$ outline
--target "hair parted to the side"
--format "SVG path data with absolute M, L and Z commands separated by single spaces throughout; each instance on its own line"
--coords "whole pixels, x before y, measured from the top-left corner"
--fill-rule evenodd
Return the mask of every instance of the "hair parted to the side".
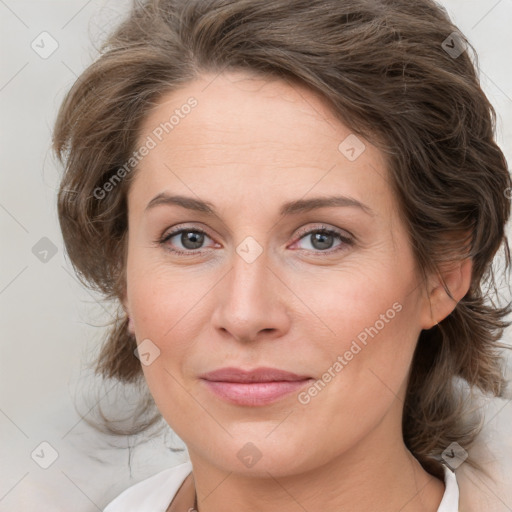
M 179 88 L 207 71 L 242 70 L 305 85 L 325 98 L 341 121 L 382 150 L 389 163 L 389 176 L 418 264 L 422 273 L 438 272 L 445 262 L 471 257 L 473 262 L 471 288 L 449 316 L 419 337 L 411 369 L 403 417 L 403 436 L 407 447 L 429 472 L 442 478 L 439 456 L 453 440 L 468 449 L 481 429 L 478 415 L 467 417 L 469 402 L 463 399 L 460 381 L 470 388 L 501 397 L 505 384 L 500 340 L 511 305 L 498 305 L 494 257 L 503 247 L 505 273 L 510 271 L 510 255 L 504 228 L 509 217 L 511 181 L 505 158 L 495 141 L 495 111 L 479 85 L 477 56 L 471 44 L 456 58 L 441 45 L 457 29 L 443 9 L 432 0 L 186 0 L 151 0 L 133 5 L 131 13 L 107 39 L 97 60 L 84 71 L 63 100 L 54 129 L 54 151 L 66 167 L 58 196 L 58 215 L 68 255 L 83 283 L 103 293 L 107 300 L 119 300 L 124 296 L 127 223 L 127 192 L 136 169 L 100 200 L 95 193 L 129 159 L 135 149 L 140 123 L 162 94 Z M 107 336 L 97 362 L 96 372 L 106 378 L 132 384 L 143 379 L 140 362 L 134 355 L 135 341 L 129 334 L 122 309 Z

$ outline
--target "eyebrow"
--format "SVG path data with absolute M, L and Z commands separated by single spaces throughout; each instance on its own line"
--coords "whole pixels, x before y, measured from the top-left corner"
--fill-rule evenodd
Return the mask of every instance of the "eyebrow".
M 282 205 L 280 211 L 280 215 L 290 215 L 308 212 L 312 210 L 327 207 L 355 207 L 360 209 L 371 216 L 375 216 L 375 212 L 368 206 L 352 197 L 344 196 L 328 196 L 306 199 L 301 199 L 288 202 Z M 164 192 L 154 197 L 148 204 L 145 209 L 146 212 L 160 205 L 176 205 L 188 209 L 212 215 L 217 215 L 214 205 L 212 203 L 190 197 L 178 195 L 170 195 Z

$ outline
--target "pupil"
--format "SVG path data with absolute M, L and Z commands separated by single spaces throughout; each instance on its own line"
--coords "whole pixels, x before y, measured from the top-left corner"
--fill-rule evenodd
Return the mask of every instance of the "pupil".
M 333 236 L 325 233 L 315 233 L 313 236 L 313 246 L 318 249 L 327 249 L 331 247 L 332 246 Z M 325 241 L 327 238 L 327 242 Z
M 200 248 L 203 242 L 204 236 L 202 233 L 194 232 L 183 232 L 181 241 L 184 247 L 188 249 L 196 249 Z

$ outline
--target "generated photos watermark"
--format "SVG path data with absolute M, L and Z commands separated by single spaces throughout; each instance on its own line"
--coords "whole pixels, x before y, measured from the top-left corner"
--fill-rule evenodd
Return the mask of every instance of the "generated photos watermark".
M 345 351 L 343 355 L 338 355 L 336 359 L 330 367 L 322 374 L 321 378 L 317 380 L 308 388 L 298 394 L 298 400 L 301 404 L 306 405 L 326 387 L 349 363 L 367 344 L 369 337 L 374 338 L 403 308 L 399 302 L 395 302 L 385 313 L 380 315 L 379 319 L 371 326 L 366 328 L 357 335 L 356 339 L 352 340 L 350 348 Z
M 190 97 L 185 103 L 175 110 L 168 120 L 159 124 L 146 138 L 144 142 L 132 155 L 123 166 L 118 169 L 103 185 L 94 189 L 93 194 L 97 200 L 102 200 L 139 164 L 144 157 L 162 141 L 165 135 L 170 133 L 198 104 L 196 97 Z

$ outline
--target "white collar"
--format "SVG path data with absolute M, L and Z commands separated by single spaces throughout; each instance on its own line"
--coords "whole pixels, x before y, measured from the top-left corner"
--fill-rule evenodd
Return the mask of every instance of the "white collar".
M 458 484 L 456 478 L 455 472 L 451 470 L 448 466 L 443 464 L 444 472 L 445 492 L 437 512 L 458 512 L 459 506 L 459 491 Z

